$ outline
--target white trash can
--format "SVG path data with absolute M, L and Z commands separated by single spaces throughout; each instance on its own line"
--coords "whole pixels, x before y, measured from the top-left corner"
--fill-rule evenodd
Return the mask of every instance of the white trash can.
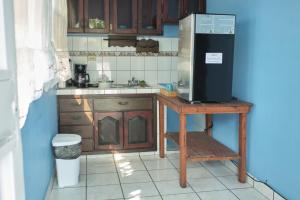
M 60 187 L 65 187 L 74 185 L 78 184 L 79 179 L 80 167 L 81 142 L 81 136 L 74 134 L 58 134 L 52 139 L 52 144 L 54 148 L 54 153 L 56 160 L 56 169 L 57 173 L 58 185 Z

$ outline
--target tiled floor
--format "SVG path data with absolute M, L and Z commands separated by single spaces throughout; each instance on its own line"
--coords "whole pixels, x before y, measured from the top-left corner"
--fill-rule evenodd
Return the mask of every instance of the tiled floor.
M 178 154 L 170 154 L 164 159 L 160 159 L 158 155 L 145 155 L 141 156 L 137 154 L 117 154 L 113 155 L 103 155 L 81 156 L 81 170 L 80 181 L 78 185 L 66 188 L 58 188 L 57 181 L 55 180 L 50 200 L 105 200 L 112 199 L 117 200 L 121 199 L 142 200 L 239 200 L 268 200 L 248 183 L 242 184 L 238 182 L 235 173 L 220 162 L 188 163 L 188 168 L 187 172 L 188 180 L 188 187 L 183 189 L 179 185 L 179 178 L 178 167 L 179 165 Z

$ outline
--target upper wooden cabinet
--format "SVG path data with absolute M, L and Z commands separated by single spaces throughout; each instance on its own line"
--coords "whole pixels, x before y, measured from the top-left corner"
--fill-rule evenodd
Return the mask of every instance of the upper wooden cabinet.
M 112 18 L 113 22 L 112 20 L 113 33 L 124 34 L 136 34 L 137 32 L 137 0 L 113 0 Z
M 109 33 L 109 0 L 85 0 L 84 3 L 84 8 L 85 28 L 85 32 L 100 33 Z
M 162 32 L 162 0 L 139 0 L 138 3 L 139 7 L 138 12 L 138 29 L 140 34 L 161 34 Z
M 131 34 L 154 35 L 162 34 L 162 29 L 163 23 L 172 24 L 177 24 L 180 18 L 184 17 L 192 13 L 205 13 L 205 0 L 68 0 L 68 33 L 100 33 L 105 34 L 109 33 L 116 34 Z
M 163 22 L 169 24 L 178 23 L 178 21 L 180 17 L 182 5 L 182 0 L 163 0 Z
M 181 17 L 184 17 L 192 13 L 205 13 L 206 11 L 206 5 L 205 0 L 182 0 L 182 6 L 181 13 L 182 11 Z
M 84 30 L 84 17 L 83 4 L 83 0 L 69 0 L 67 1 L 68 11 L 68 32 L 83 32 Z

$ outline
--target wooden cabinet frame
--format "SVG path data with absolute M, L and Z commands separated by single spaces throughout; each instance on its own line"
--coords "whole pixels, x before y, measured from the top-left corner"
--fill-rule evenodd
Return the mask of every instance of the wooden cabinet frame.
M 113 13 L 112 20 L 113 24 L 112 22 L 113 33 L 122 34 L 135 34 L 138 32 L 137 17 L 137 0 L 131 0 L 132 2 L 132 26 L 134 27 L 126 29 L 122 29 L 118 28 L 118 15 L 117 17 L 118 9 L 118 2 L 117 0 L 113 0 L 113 10 L 112 15 Z
M 138 5 L 138 33 L 140 34 L 144 34 L 153 35 L 162 34 L 162 0 L 155 0 L 157 1 L 157 5 L 156 12 L 157 10 L 156 25 L 156 29 L 151 30 L 143 29 L 143 20 L 142 22 L 143 11 L 142 6 L 143 8 L 142 0 L 139 0 Z
M 123 113 L 121 112 L 104 112 L 98 113 L 98 112 L 94 114 L 94 135 L 95 143 L 94 141 L 95 147 L 95 149 L 100 150 L 112 150 L 123 149 L 123 142 L 124 144 L 123 135 L 124 135 L 123 130 Z M 112 144 L 106 145 L 98 145 L 99 137 L 98 131 L 99 127 L 98 126 L 98 122 L 99 120 L 103 120 L 106 117 L 110 117 L 119 121 L 119 138 L 120 140 L 118 145 L 110 145 Z
M 182 14 L 181 15 L 182 11 L 182 0 L 179 0 L 178 3 L 178 19 L 170 19 L 168 14 L 169 14 L 168 10 L 169 6 L 168 0 L 163 0 L 162 3 L 163 7 L 162 11 L 163 19 L 163 23 L 168 24 L 178 24 L 179 20 L 179 18 Z
M 153 124 L 152 119 L 153 121 L 152 112 L 153 111 L 133 111 L 131 112 L 125 112 L 124 115 L 124 148 L 127 149 L 144 148 L 148 148 L 152 146 L 153 144 L 153 132 L 152 127 L 153 129 Z M 147 120 L 147 128 L 146 132 L 147 136 L 147 141 L 146 143 L 130 144 L 128 140 L 129 136 L 129 120 L 135 118 L 133 117 L 137 117 L 140 116 Z
M 191 0 L 181 0 L 182 2 L 181 18 L 182 17 L 184 17 L 188 15 L 189 14 L 187 9 L 189 8 L 187 8 L 188 2 Z M 198 9 L 199 13 L 206 13 L 206 0 L 196 0 L 199 1 L 199 7 Z
M 84 3 L 84 16 L 85 24 L 84 28 L 85 32 L 90 33 L 109 33 L 110 29 L 109 12 L 109 0 L 103 0 L 104 4 L 104 18 L 105 28 L 103 29 L 91 29 L 89 28 L 88 13 L 88 4 L 89 0 L 85 0 Z
M 80 28 L 73 28 L 69 26 L 69 19 L 71 19 L 71 13 L 70 8 L 69 4 L 70 5 L 72 0 L 68 0 L 67 2 L 68 6 L 67 5 L 68 9 L 68 32 L 73 33 L 80 33 L 84 32 L 84 12 L 83 8 L 84 4 L 83 0 L 77 0 L 79 3 L 79 9 L 78 7 L 79 11 L 78 15 L 79 17 L 79 21 L 80 25 L 79 23 Z

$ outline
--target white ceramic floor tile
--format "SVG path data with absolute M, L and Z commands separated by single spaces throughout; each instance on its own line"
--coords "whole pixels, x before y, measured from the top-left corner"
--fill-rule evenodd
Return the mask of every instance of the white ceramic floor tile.
M 66 188 L 81 187 L 85 187 L 86 185 L 86 175 L 80 175 L 79 178 L 79 183 L 75 185 L 66 187 Z M 54 180 L 53 188 L 55 189 L 59 188 L 57 180 L 57 176 Z
M 202 200 L 238 200 L 238 198 L 228 190 L 223 190 L 225 191 L 218 191 L 206 192 L 202 192 L 198 193 L 198 194 Z
M 207 178 L 193 179 L 189 179 L 188 182 L 193 189 L 197 192 L 212 191 L 222 190 L 226 190 L 226 187 L 220 182 L 215 178 L 214 177 L 212 178 Z
M 193 192 L 191 188 L 192 187 L 187 186 L 186 188 L 181 188 L 178 180 L 173 180 L 171 181 L 165 181 L 155 182 L 156 185 L 159 191 L 162 195 L 175 194 L 191 193 Z
M 188 179 L 193 178 L 210 178 L 214 176 L 208 171 L 208 170 L 203 167 L 199 167 L 197 168 L 188 168 L 187 171 L 187 177 Z
M 163 199 L 159 196 L 155 196 L 143 197 L 136 196 L 138 197 L 127 198 L 126 200 L 161 200 Z
M 50 200 L 65 200 L 69 199 L 76 200 L 85 200 L 86 198 L 86 188 L 84 187 L 80 187 L 78 188 L 74 188 L 56 189 L 52 190 L 51 197 L 50 195 Z
M 163 200 L 176 200 L 174 199 L 179 200 L 200 200 L 200 199 L 197 195 L 196 193 L 188 193 L 186 194 L 181 194 L 171 195 L 167 195 L 163 196 Z
M 152 181 L 147 171 L 133 171 L 131 172 L 120 172 L 119 175 L 121 183 L 137 183 L 146 182 L 150 182 Z
M 126 184 L 122 184 L 123 191 L 125 198 L 131 198 L 135 197 L 136 198 L 150 196 L 158 196 L 159 194 L 155 186 L 152 182 L 147 182 L 149 183 L 140 183 Z
M 114 163 L 114 159 L 112 155 L 110 154 L 109 156 L 105 155 L 91 155 L 87 156 L 87 165 L 89 165 L 91 163 L 106 164 L 112 164 Z
M 160 158 L 159 155 L 153 154 L 152 151 L 150 155 L 144 154 L 140 154 L 140 156 L 143 161 L 154 160 L 167 160 L 167 158 Z
M 161 181 L 174 180 L 178 180 L 179 178 L 179 174 L 177 170 L 175 169 L 163 169 L 161 170 L 153 170 L 149 171 L 150 174 L 154 182 L 155 181 Z
M 253 188 L 246 188 L 242 189 L 236 189 L 231 191 L 241 200 L 267 200 L 267 198 L 265 197 L 260 193 Z
M 247 188 L 251 187 L 251 185 L 247 183 L 241 183 L 238 181 L 238 177 L 236 176 L 226 176 L 222 177 L 218 177 L 218 178 L 227 188 L 232 189 L 243 188 Z
M 87 175 L 87 186 L 95 186 L 115 184 L 119 184 L 119 181 L 117 173 L 106 173 L 104 174 L 91 174 Z
M 236 175 L 232 170 L 225 166 L 222 162 L 218 161 L 211 161 L 207 162 L 202 162 L 201 164 L 206 168 L 213 174 L 216 176 L 225 176 Z
M 116 168 L 114 164 L 115 163 L 104 163 L 92 162 L 87 165 L 87 174 L 105 173 L 109 173 L 116 172 Z
M 122 199 L 123 197 L 122 191 L 120 185 L 109 185 L 107 186 L 100 186 L 88 187 L 87 190 L 87 200 L 100 200 L 117 199 Z
M 187 168 L 191 168 L 202 167 L 202 165 L 200 163 L 196 162 L 187 161 Z M 169 159 L 169 160 L 178 170 L 180 167 L 180 163 L 179 159 Z
M 127 173 L 125 172 L 127 172 L 146 170 L 146 169 L 142 161 L 138 160 L 133 160 L 135 161 L 127 161 L 117 162 L 116 165 L 119 172 Z
M 163 169 L 171 169 L 175 167 L 166 159 L 161 159 L 159 160 L 148 160 L 144 161 L 144 163 L 145 165 L 148 170 Z

